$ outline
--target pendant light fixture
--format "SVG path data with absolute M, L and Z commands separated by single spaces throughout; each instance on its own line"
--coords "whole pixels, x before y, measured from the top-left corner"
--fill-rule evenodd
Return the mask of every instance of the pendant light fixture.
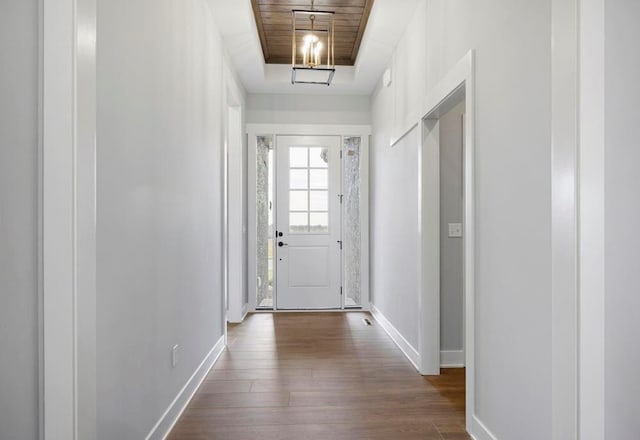
M 324 11 L 316 11 L 314 7 L 314 0 L 312 0 L 310 10 L 292 10 L 292 84 L 315 84 L 330 85 L 335 73 L 334 48 L 334 12 Z

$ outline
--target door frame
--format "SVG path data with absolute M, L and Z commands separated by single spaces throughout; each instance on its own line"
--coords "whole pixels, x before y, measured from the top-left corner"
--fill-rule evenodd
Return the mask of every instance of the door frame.
M 223 235 L 222 239 L 223 247 L 222 259 L 223 263 L 222 271 L 224 283 L 224 332 L 226 337 L 227 322 L 236 323 L 242 322 L 248 312 L 248 305 L 244 303 L 244 294 L 246 286 L 244 279 L 245 269 L 245 253 L 244 236 L 246 232 L 244 220 L 244 200 L 246 188 L 243 165 L 246 160 L 245 153 L 246 138 L 244 134 L 245 114 L 245 99 L 234 75 L 230 69 L 225 65 L 223 75 L 224 80 L 223 95 L 224 109 L 222 125 L 224 133 L 224 138 L 222 156 L 223 165 L 222 188 L 223 211 L 222 215 Z M 235 128 L 229 125 L 234 122 Z
M 571 424 L 565 432 L 583 440 L 596 440 L 606 437 L 606 402 L 605 397 L 606 375 L 606 324 L 605 320 L 606 294 L 606 202 L 605 198 L 606 182 L 605 170 L 606 154 L 606 60 L 605 51 L 606 28 L 604 0 L 581 0 L 577 8 L 568 8 L 564 19 L 559 20 L 558 27 L 570 22 L 572 27 L 556 33 L 565 38 L 567 46 L 558 47 L 555 69 L 559 78 L 564 74 L 573 80 L 574 89 L 557 87 L 554 95 L 558 109 L 555 113 L 556 159 L 557 170 L 555 177 L 557 198 L 573 208 L 557 214 L 556 224 L 562 226 L 561 219 L 567 226 L 557 231 L 573 233 L 565 245 L 557 248 L 567 256 L 563 272 L 569 279 L 567 294 L 559 298 L 563 303 L 554 304 L 558 311 L 554 325 L 564 318 L 573 328 L 559 327 L 566 351 L 570 356 L 558 364 L 558 382 L 577 370 L 577 380 L 553 402 L 563 411 L 558 417 L 566 416 Z M 571 392 L 573 400 L 561 400 Z M 561 132 L 563 122 L 568 133 Z M 560 235 L 555 242 L 563 244 Z M 552 335 L 558 340 L 558 330 Z
M 256 300 L 256 290 L 257 270 L 255 257 L 257 248 L 257 236 L 255 228 L 256 220 L 256 153 L 258 136 L 273 136 L 274 142 L 277 136 L 339 136 L 343 139 L 352 136 L 358 136 L 362 137 L 361 170 L 362 185 L 361 200 L 361 282 L 362 307 L 358 310 L 368 311 L 370 307 L 369 284 L 369 168 L 369 150 L 371 130 L 371 125 L 333 125 L 311 124 L 247 124 L 248 144 L 248 181 L 247 185 L 248 201 L 248 274 L 247 287 L 249 291 L 249 310 L 255 312 L 257 307 Z M 289 312 L 277 310 L 274 297 L 274 308 L 268 311 Z M 344 295 L 341 310 L 351 310 L 344 307 Z
M 431 91 L 425 100 L 419 121 L 406 129 L 405 134 L 418 125 L 421 131 L 419 150 L 419 186 L 420 190 L 419 203 L 420 233 L 419 267 L 423 269 L 419 281 L 420 330 L 419 335 L 420 373 L 424 375 L 440 375 L 440 258 L 440 165 L 439 161 L 440 147 L 437 118 L 438 112 L 447 106 L 452 100 L 459 99 L 457 94 L 464 92 L 465 111 L 464 126 L 463 175 L 464 201 L 463 217 L 464 279 L 463 283 L 464 301 L 464 340 L 463 345 L 466 372 L 466 427 L 468 432 L 477 432 L 473 425 L 480 422 L 475 419 L 475 213 L 475 177 L 474 173 L 475 153 L 475 57 L 473 51 L 469 51 L 445 76 Z M 392 142 L 397 143 L 404 135 Z
M 40 348 L 40 439 L 96 439 L 96 158 L 96 25 L 97 15 L 96 0 L 63 0 L 56 3 L 40 0 L 40 123 L 39 240 Z

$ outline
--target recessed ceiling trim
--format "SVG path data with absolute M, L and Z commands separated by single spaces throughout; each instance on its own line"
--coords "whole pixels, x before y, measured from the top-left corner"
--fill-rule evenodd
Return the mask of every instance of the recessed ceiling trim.
M 373 5 L 354 66 L 341 65 L 336 66 L 336 72 L 330 87 L 318 87 L 317 85 L 291 84 L 291 22 L 287 23 L 285 31 L 288 43 L 287 52 L 282 64 L 265 64 L 259 35 L 250 1 L 228 0 L 206 0 L 210 6 L 224 42 L 232 67 L 248 94 L 352 95 L 370 95 L 380 83 L 383 72 L 388 67 L 393 51 L 406 29 L 407 25 L 414 17 L 421 0 L 375 1 Z M 308 7 L 304 0 L 291 0 L 290 4 L 279 7 L 290 16 L 290 10 L 296 5 L 303 3 L 304 8 Z M 344 37 L 336 29 L 336 43 Z M 324 6 L 324 0 L 316 0 L 316 4 Z M 355 31 L 351 36 L 355 39 Z
M 257 29 L 263 53 L 265 64 L 269 58 L 269 52 L 266 39 L 264 28 L 261 20 L 257 19 L 260 15 L 260 11 L 259 6 L 255 0 L 252 0 L 251 2 Z
M 295 9 L 310 9 L 311 0 L 250 0 L 264 58 L 266 64 L 289 64 L 291 60 L 291 11 Z M 372 8 L 375 0 L 315 0 L 315 7 L 319 12 L 324 11 L 335 12 L 335 64 L 342 66 L 351 66 L 355 64 Z
M 366 0 L 364 11 L 361 19 L 361 23 L 358 29 L 356 40 L 351 56 L 352 64 L 355 64 L 362 40 L 369 18 L 373 4 L 373 0 Z

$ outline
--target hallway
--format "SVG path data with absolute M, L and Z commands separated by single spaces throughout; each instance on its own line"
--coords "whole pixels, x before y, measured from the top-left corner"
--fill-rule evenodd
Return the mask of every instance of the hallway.
M 464 426 L 464 369 L 444 370 L 440 377 L 421 377 L 376 322 L 367 327 L 362 319 L 371 317 L 365 313 L 348 313 L 304 313 L 250 314 L 242 324 L 229 327 L 227 349 L 216 363 L 169 436 L 169 440 L 224 439 L 244 440 L 253 439 L 269 440 L 306 439 L 355 440 L 359 439 L 430 440 L 468 439 Z

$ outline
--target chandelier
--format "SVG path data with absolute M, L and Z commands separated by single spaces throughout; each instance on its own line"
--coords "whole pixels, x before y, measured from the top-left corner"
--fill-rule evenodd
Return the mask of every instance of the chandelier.
M 315 84 L 330 85 L 335 73 L 334 48 L 334 12 L 322 11 L 316 11 L 312 0 L 310 10 L 292 10 L 292 84 Z

